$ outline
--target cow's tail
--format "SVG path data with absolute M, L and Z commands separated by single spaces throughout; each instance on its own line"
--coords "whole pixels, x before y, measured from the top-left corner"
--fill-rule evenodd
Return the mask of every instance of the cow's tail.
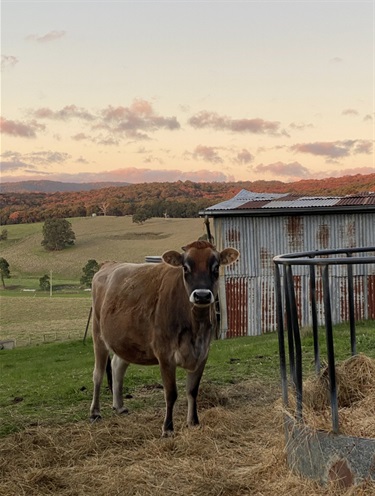
M 91 318 L 93 309 L 91 305 L 90 309 L 87 322 L 83 339 L 83 343 L 85 343 L 88 331 Z
M 113 390 L 112 371 L 111 362 L 111 358 L 112 357 L 108 356 L 106 367 L 106 371 L 108 386 L 112 394 Z

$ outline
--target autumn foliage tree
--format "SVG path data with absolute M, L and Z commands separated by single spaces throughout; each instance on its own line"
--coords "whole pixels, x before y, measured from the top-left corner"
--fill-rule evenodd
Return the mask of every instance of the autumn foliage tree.
M 53 251 L 63 250 L 66 246 L 70 246 L 74 244 L 76 238 L 71 226 L 71 223 L 65 219 L 47 219 L 43 226 L 43 239 L 41 243 L 45 248 L 46 250 Z

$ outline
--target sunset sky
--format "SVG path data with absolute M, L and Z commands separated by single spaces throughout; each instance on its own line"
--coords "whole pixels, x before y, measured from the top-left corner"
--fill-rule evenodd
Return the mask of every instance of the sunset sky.
M 191 180 L 196 181 L 271 180 L 288 181 L 375 172 L 374 141 L 374 64 L 375 1 L 202 1 L 82 1 L 34 1 L 2 0 L 1 11 L 2 44 L 1 147 L 2 181 L 45 179 L 74 182 L 117 181 L 130 182 Z

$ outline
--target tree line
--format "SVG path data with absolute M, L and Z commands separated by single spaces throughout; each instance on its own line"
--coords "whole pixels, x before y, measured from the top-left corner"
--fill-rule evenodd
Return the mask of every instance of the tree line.
M 0 193 L 0 225 L 41 222 L 51 218 L 68 218 L 98 215 L 107 215 L 114 216 L 135 215 L 141 218 L 146 216 L 155 217 L 197 217 L 199 211 L 209 206 L 232 197 L 242 189 L 258 192 L 289 193 L 326 196 L 333 195 L 346 195 L 375 190 L 375 174 L 359 175 L 319 180 L 303 180 L 292 183 L 284 183 L 280 181 L 248 181 L 221 183 L 195 183 L 191 181 L 168 183 L 146 183 L 76 192 L 38 193 Z

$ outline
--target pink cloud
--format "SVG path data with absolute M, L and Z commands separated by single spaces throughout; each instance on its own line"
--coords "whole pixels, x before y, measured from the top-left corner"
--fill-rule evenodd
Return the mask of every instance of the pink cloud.
M 102 117 L 104 122 L 97 126 L 118 133 L 125 133 L 128 137 L 136 139 L 147 139 L 148 135 L 139 131 L 155 131 L 159 129 L 175 130 L 180 128 L 180 124 L 175 117 L 164 117 L 157 114 L 154 110 L 150 102 L 141 99 L 137 99 L 128 107 L 119 106 L 117 107 L 109 106 L 101 112 Z
M 355 116 L 359 115 L 359 112 L 358 111 L 354 109 L 348 108 L 349 109 L 345 109 L 342 111 L 342 115 L 351 115 Z
M 31 111 L 31 114 L 37 118 L 43 119 L 62 120 L 68 120 L 72 118 L 76 118 L 81 119 L 87 121 L 91 121 L 95 119 L 94 115 L 89 112 L 83 108 L 75 106 L 74 104 L 63 107 L 61 110 L 55 111 L 46 107 Z
M 200 129 L 205 128 L 211 128 L 217 130 L 224 130 L 241 133 L 246 132 L 257 134 L 283 135 L 287 135 L 285 131 L 281 131 L 279 122 L 266 121 L 260 118 L 250 119 L 233 119 L 227 116 L 222 116 L 214 112 L 202 111 L 189 118 L 188 122 L 192 127 Z
M 324 156 L 330 159 L 336 159 L 354 154 L 363 153 L 371 153 L 372 147 L 372 142 L 369 140 L 342 140 L 344 141 L 326 142 L 318 142 L 297 144 L 290 147 L 293 152 L 308 153 L 320 156 Z
M 223 163 L 223 159 L 219 156 L 217 152 L 218 148 L 201 145 L 198 145 L 195 149 L 192 155 L 194 159 L 202 159 L 208 162 L 215 163 Z
M 374 167 L 359 167 L 355 168 L 351 168 L 336 170 L 325 171 L 325 172 L 314 174 L 314 176 L 318 178 L 331 177 L 340 177 L 354 175 L 359 175 L 357 174 L 363 175 L 374 174 Z
M 53 30 L 42 36 L 34 35 L 34 34 L 27 36 L 26 40 L 35 41 L 40 43 L 44 43 L 54 41 L 63 37 L 66 35 L 66 31 L 61 31 Z
M 83 182 L 102 182 L 100 181 L 139 183 L 148 182 L 167 182 L 184 181 L 188 180 L 196 182 L 219 182 L 234 181 L 234 177 L 217 171 L 212 171 L 203 169 L 198 171 L 189 171 L 158 169 L 156 170 L 144 168 L 125 168 L 116 170 L 97 172 L 99 173 L 83 172 L 72 174 L 63 173 L 39 175 L 34 177 L 28 174 L 13 176 L 14 175 L 3 176 L 2 181 L 9 182 L 38 179 L 45 179 L 58 181 L 82 183 Z
M 314 127 L 311 123 L 307 124 L 300 122 L 294 123 L 296 122 L 293 122 L 289 125 L 291 129 L 299 131 L 302 131 L 308 128 L 312 128 Z
M 258 164 L 250 169 L 256 173 L 271 173 L 277 176 L 283 176 L 291 178 L 306 178 L 311 177 L 310 171 L 306 167 L 302 166 L 299 162 L 285 163 L 279 161 L 279 162 L 272 163 L 267 165 L 263 164 Z
M 89 137 L 83 132 L 71 137 L 76 140 L 88 139 L 101 144 L 117 145 L 119 138 L 124 137 L 137 141 L 146 140 L 150 140 L 148 133 L 156 131 L 160 129 L 173 130 L 179 129 L 180 125 L 175 116 L 169 117 L 160 115 L 154 110 L 152 104 L 146 100 L 136 99 L 129 107 L 119 106 L 115 107 L 111 105 L 94 113 L 86 109 L 72 104 L 56 110 L 46 107 L 30 110 L 29 114 L 38 119 L 45 119 L 67 121 L 74 118 L 86 122 L 91 123 L 91 131 L 98 131 L 103 130 L 110 135 L 104 138 L 101 135 Z
M 237 153 L 236 157 L 235 157 L 234 161 L 241 164 L 249 164 L 254 158 L 254 156 L 246 149 L 242 149 L 241 152 Z
M 9 55 L 2 55 L 1 58 L 1 70 L 5 70 L 5 69 L 14 67 L 19 61 L 17 57 Z
M 0 117 L 0 129 L 1 133 L 7 134 L 16 137 L 36 138 L 35 129 L 39 127 L 35 122 L 27 123 L 26 124 L 18 121 L 7 120 L 7 119 Z
M 85 134 L 86 133 L 81 132 L 77 134 L 72 136 L 71 138 L 76 141 L 88 140 L 91 138 Z

